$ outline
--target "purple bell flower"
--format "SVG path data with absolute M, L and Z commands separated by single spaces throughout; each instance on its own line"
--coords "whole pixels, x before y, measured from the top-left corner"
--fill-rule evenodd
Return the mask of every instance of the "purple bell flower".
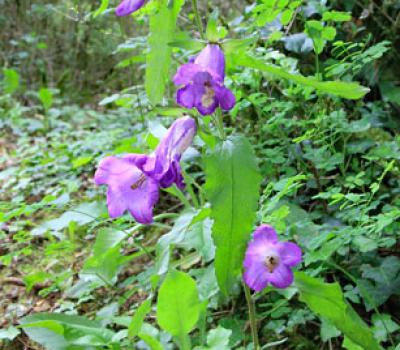
M 211 115 L 219 105 L 223 110 L 231 110 L 235 104 L 235 98 L 232 92 L 224 86 L 225 68 L 225 56 L 218 44 L 208 44 L 193 61 L 183 65 L 179 68 L 173 79 L 174 83 L 178 86 L 183 86 L 177 91 L 176 102 L 180 105 L 187 108 L 191 108 L 195 107 L 202 115 Z
M 140 168 L 148 161 L 148 156 L 139 154 L 129 154 L 121 158 L 113 156 L 106 157 L 101 161 L 95 174 L 94 180 L 97 185 L 108 185 L 107 198 L 107 205 L 110 217 L 115 218 L 121 216 L 128 210 L 133 217 L 140 223 L 147 224 L 152 222 L 153 218 L 153 209 L 159 198 L 159 187 L 158 182 L 150 177 L 146 176 Z
M 94 177 L 94 182 L 98 185 L 108 185 L 107 198 L 107 204 L 110 217 L 115 218 L 121 216 L 127 211 L 139 222 L 145 224 L 151 223 L 153 219 L 153 209 L 159 198 L 159 187 L 169 187 L 175 182 L 180 189 L 184 187 L 183 178 L 180 166 L 180 161 L 182 154 L 192 143 L 196 130 L 196 123 L 191 117 L 183 117 L 176 120 L 170 127 L 153 154 L 149 155 L 131 154 L 121 157 L 110 156 L 100 161 L 99 165 Z
M 253 235 L 253 239 L 249 244 L 246 251 L 244 263 L 245 272 L 243 277 L 246 284 L 252 289 L 256 291 L 260 291 L 267 287 L 269 283 L 277 288 L 287 288 L 293 281 L 294 277 L 291 268 L 301 262 L 302 258 L 302 253 L 300 247 L 294 243 L 290 242 L 279 242 L 277 233 L 271 226 L 263 224 L 256 229 Z
M 115 11 L 116 15 L 119 16 L 126 16 L 140 9 L 145 4 L 146 0 L 123 0 L 117 7 Z
M 180 165 L 180 160 L 183 153 L 192 143 L 195 134 L 197 130 L 196 124 L 194 119 L 190 117 L 183 117 L 178 119 L 171 125 L 166 134 L 160 142 L 154 153 L 144 165 L 143 170 L 148 176 L 158 181 L 161 187 L 165 188 L 170 187 L 174 182 L 180 189 L 184 189 L 184 185 L 182 173 Z

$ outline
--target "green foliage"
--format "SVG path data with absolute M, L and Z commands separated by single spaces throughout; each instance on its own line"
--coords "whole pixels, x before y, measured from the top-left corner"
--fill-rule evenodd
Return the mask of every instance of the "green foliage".
M 213 237 L 216 247 L 215 266 L 218 283 L 222 292 L 226 295 L 230 293 L 235 282 L 241 271 L 245 245 L 249 241 L 255 218 L 254 211 L 257 205 L 260 180 L 255 158 L 250 144 L 244 137 L 234 136 L 216 146 L 212 153 L 206 156 L 205 163 L 205 171 L 207 179 L 206 190 L 212 208 L 211 215 L 214 221 L 213 230 Z
M 309 86 L 319 91 L 342 97 L 348 99 L 358 99 L 364 96 L 369 90 L 369 89 L 359 85 L 358 83 L 352 83 L 337 81 L 319 81 L 313 78 L 303 76 L 299 74 L 292 74 L 278 67 L 268 64 L 267 64 L 260 60 L 246 55 L 240 55 L 234 59 L 237 64 L 259 70 L 281 78 L 293 81 L 304 86 Z
M 12 69 L 3 69 L 4 78 L 3 79 L 3 88 L 5 93 L 13 94 L 18 88 L 19 86 L 19 75 L 16 70 Z
M 182 272 L 172 270 L 167 275 L 159 290 L 157 304 L 157 321 L 162 328 L 178 338 L 178 341 L 182 349 L 188 349 L 188 341 L 190 344 L 187 334 L 193 329 L 197 322 L 199 317 L 200 307 L 196 285 L 195 281 L 189 276 Z
M 175 29 L 177 17 L 185 0 L 176 0 L 171 2 L 171 6 L 167 4 L 167 0 L 163 0 L 160 4 L 158 11 L 150 17 L 149 53 L 146 58 L 146 67 L 145 86 L 148 97 L 152 104 L 156 105 L 161 102 L 163 97 L 167 80 L 169 76 L 172 48 L 168 45 L 175 39 Z
M 377 350 L 382 349 L 373 337 L 373 333 L 357 314 L 354 310 L 344 299 L 340 286 L 337 284 L 326 284 L 303 273 L 296 273 L 296 285 L 300 292 L 300 299 L 308 305 L 312 311 L 327 319 L 346 335 L 346 337 L 366 350 Z

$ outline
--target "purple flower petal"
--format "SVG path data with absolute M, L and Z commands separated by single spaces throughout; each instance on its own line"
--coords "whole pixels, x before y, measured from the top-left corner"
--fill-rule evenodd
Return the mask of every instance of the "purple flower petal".
M 216 94 L 220 105 L 223 110 L 229 110 L 233 108 L 235 104 L 236 100 L 235 97 L 231 91 L 227 88 L 223 86 L 221 87 L 217 87 L 216 90 Z
M 196 64 L 191 63 L 187 63 L 179 67 L 178 70 L 173 79 L 173 82 L 177 85 L 185 85 L 190 83 L 193 78 L 194 75 L 202 70 L 200 66 Z
M 287 288 L 293 281 L 293 273 L 290 267 L 298 264 L 301 260 L 301 249 L 295 243 L 287 242 L 279 242 L 278 237 L 274 229 L 270 226 L 265 224 L 258 227 L 253 234 L 253 239 L 248 245 L 243 263 L 245 271 L 244 276 L 244 280 L 249 287 L 255 290 L 259 291 L 262 286 L 267 284 L 266 281 L 278 288 Z
M 302 259 L 302 253 L 300 248 L 297 244 L 290 242 L 285 242 L 281 243 L 278 243 L 277 246 L 282 263 L 289 266 L 294 266 L 300 263 Z
M 279 288 L 286 288 L 292 284 L 294 278 L 293 273 L 289 267 L 282 263 L 280 263 L 272 273 L 267 272 L 266 275 L 268 280 L 274 287 Z
M 265 288 L 268 284 L 268 275 L 267 270 L 264 265 L 259 263 L 254 263 L 256 264 L 252 264 L 249 268 L 245 270 L 243 277 L 246 284 L 252 289 L 256 291 L 260 291 Z
M 144 4 L 146 0 L 123 0 L 117 7 L 115 11 L 116 15 L 119 16 L 126 16 L 140 9 Z
M 215 44 L 208 44 L 200 53 L 195 59 L 194 63 L 199 65 L 201 67 L 210 72 L 217 81 L 223 82 L 225 75 L 225 59 L 224 54 L 219 45 Z
M 159 194 L 159 187 L 157 181 L 145 176 L 143 172 L 136 166 L 144 161 L 148 158 L 143 155 L 136 155 L 132 154 L 121 158 L 111 156 L 106 158 L 101 161 L 95 174 L 95 184 L 100 185 L 104 184 L 108 185 L 107 198 L 107 204 L 110 217 L 115 218 L 121 216 L 127 211 L 139 222 L 144 224 L 151 223 L 153 219 L 152 214 L 154 206 L 158 200 Z
M 186 86 L 182 88 L 177 91 L 176 100 L 177 103 L 182 106 L 188 108 L 193 108 L 195 105 L 195 97 L 196 92 L 193 86 L 191 85 L 186 85 Z
M 165 188 L 170 186 L 174 183 L 176 183 L 178 187 L 183 188 L 184 186 L 181 168 L 179 162 L 182 154 L 191 144 L 197 129 L 196 124 L 194 119 L 189 117 L 183 117 L 176 120 L 171 126 L 157 147 L 153 156 L 148 158 L 147 162 L 140 167 L 147 175 L 159 182 L 160 186 Z
M 255 231 L 253 235 L 253 239 L 256 240 L 262 240 L 269 243 L 277 243 L 278 241 L 278 236 L 276 232 L 272 226 L 265 224 L 261 224 Z

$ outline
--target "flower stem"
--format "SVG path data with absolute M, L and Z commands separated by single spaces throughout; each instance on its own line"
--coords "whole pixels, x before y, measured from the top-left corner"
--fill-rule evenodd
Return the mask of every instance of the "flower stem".
M 218 130 L 219 135 L 222 140 L 226 140 L 226 136 L 225 131 L 223 125 L 222 114 L 220 109 L 217 109 L 216 113 L 214 115 L 215 124 Z
M 249 318 L 252 335 L 253 342 L 254 346 L 254 350 L 259 350 L 259 343 L 258 339 L 257 326 L 255 308 L 253 300 L 249 289 L 245 283 L 243 283 L 244 287 L 245 295 L 247 302 L 249 313 Z
M 202 21 L 201 20 L 198 8 L 197 0 L 192 0 L 192 8 L 195 16 L 195 20 L 201 37 L 202 39 L 206 39 L 205 38 Z

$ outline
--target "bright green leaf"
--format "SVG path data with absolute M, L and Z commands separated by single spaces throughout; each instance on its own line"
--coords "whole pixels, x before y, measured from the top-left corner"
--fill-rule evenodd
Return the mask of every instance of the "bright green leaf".
M 3 71 L 4 77 L 3 81 L 4 87 L 4 92 L 7 93 L 11 94 L 15 92 L 18 89 L 19 85 L 19 75 L 16 70 L 12 69 L 4 69 Z
M 367 350 L 380 350 L 382 349 L 376 341 L 373 336 L 372 330 L 368 326 L 345 300 L 339 284 L 335 283 L 324 283 L 317 279 L 309 276 L 304 273 L 299 272 L 295 274 L 295 283 L 300 293 L 300 300 L 306 303 L 311 310 L 320 316 L 325 318 L 330 322 L 355 344 Z
M 169 68 L 171 59 L 172 47 L 168 44 L 173 41 L 175 34 L 175 29 L 177 17 L 185 0 L 174 0 L 170 6 L 168 0 L 162 0 L 158 12 L 150 17 L 150 34 L 148 43 L 149 45 L 149 52 L 146 59 L 146 69 L 145 86 L 147 94 L 151 103 L 156 104 L 161 102 L 164 94 L 165 86 L 167 80 L 169 76 Z
M 128 329 L 128 333 L 129 337 L 134 337 L 138 335 L 140 331 L 145 318 L 148 313 L 150 312 L 151 308 L 151 299 L 147 299 L 142 303 L 136 311 L 132 319 Z
M 167 276 L 159 289 L 157 305 L 157 321 L 161 328 L 180 339 L 184 338 L 195 326 L 199 318 L 200 306 L 197 288 L 195 282 L 188 274 L 173 270 L 167 274 Z
M 370 90 L 356 82 L 328 81 L 319 81 L 313 78 L 303 76 L 299 74 L 292 74 L 281 68 L 270 64 L 267 64 L 258 59 L 245 55 L 239 55 L 235 57 L 236 64 L 256 69 L 276 76 L 285 79 L 296 82 L 301 85 L 312 87 L 319 91 L 342 97 L 348 99 L 358 99 L 363 97 Z
M 260 178 L 253 150 L 248 140 L 242 136 L 234 136 L 219 144 L 205 159 L 206 185 L 206 191 L 212 207 L 211 215 L 214 220 L 213 231 L 213 236 L 216 247 L 215 263 L 217 280 L 221 290 L 227 296 L 236 280 L 236 278 L 240 275 L 246 242 L 250 239 L 255 217 L 259 195 Z

